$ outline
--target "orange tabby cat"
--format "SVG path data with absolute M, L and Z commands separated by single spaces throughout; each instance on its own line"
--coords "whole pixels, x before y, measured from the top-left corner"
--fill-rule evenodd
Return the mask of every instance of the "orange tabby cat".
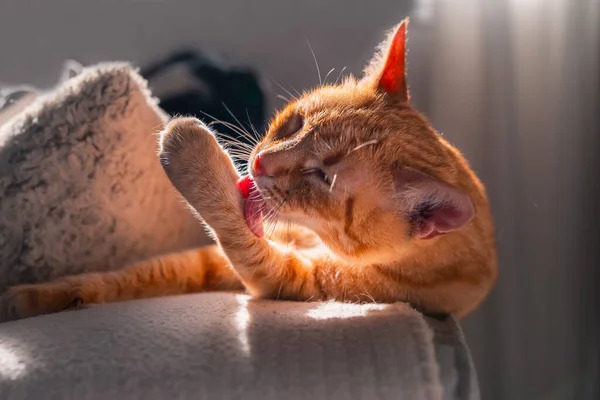
M 290 103 L 272 122 L 266 135 L 249 156 L 249 177 L 241 180 L 233 163 L 208 127 L 192 117 L 173 119 L 160 134 L 160 158 L 170 180 L 214 234 L 216 245 L 145 261 L 116 272 L 86 274 L 59 279 L 50 283 L 12 287 L 1 299 L 0 312 L 6 320 L 54 312 L 79 305 L 211 290 L 247 289 L 253 296 L 276 299 L 408 302 L 426 313 L 453 313 L 461 317 L 473 311 L 487 295 L 496 279 L 497 267 L 492 218 L 484 188 L 459 152 L 430 128 L 428 121 L 410 106 L 405 75 L 405 40 L 407 19 L 395 29 L 377 53 L 361 80 L 350 78 L 338 86 L 322 86 Z M 283 222 L 269 240 L 264 237 L 263 218 Z

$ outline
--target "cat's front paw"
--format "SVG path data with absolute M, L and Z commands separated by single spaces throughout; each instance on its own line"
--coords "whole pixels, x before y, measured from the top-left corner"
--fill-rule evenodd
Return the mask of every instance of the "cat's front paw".
M 192 165 L 196 166 L 200 166 L 211 163 L 215 157 L 221 150 L 212 131 L 206 125 L 196 118 L 186 117 L 180 117 L 170 120 L 160 133 L 159 142 L 159 154 L 161 162 L 168 174 L 174 174 L 188 168 Z
M 56 283 L 44 284 L 20 285 L 9 288 L 7 292 L 0 297 L 0 322 L 15 320 L 62 311 L 67 309 L 78 308 L 82 303 L 82 299 L 75 287 Z
M 241 213 L 240 203 L 242 199 L 236 184 L 239 177 L 232 161 L 219 144 L 213 132 L 199 120 L 194 118 L 175 118 L 167 124 L 160 136 L 160 160 L 167 175 L 175 187 L 187 201 L 203 218 L 210 225 L 224 213 L 233 212 Z

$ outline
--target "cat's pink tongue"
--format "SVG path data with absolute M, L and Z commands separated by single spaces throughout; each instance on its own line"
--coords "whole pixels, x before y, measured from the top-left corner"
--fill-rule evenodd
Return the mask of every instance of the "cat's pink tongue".
M 260 237 L 264 236 L 264 232 L 262 220 L 263 216 L 264 201 L 255 184 L 254 180 L 250 176 L 246 176 L 239 179 L 237 183 L 238 186 L 244 199 L 244 216 L 248 227 L 255 236 Z

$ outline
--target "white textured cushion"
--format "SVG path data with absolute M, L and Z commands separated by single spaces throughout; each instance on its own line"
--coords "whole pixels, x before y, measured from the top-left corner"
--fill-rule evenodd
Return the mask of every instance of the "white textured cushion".
M 478 399 L 476 380 L 460 330 L 452 317 L 443 322 L 426 319 L 404 304 L 385 305 L 259 301 L 242 294 L 222 293 L 206 293 L 95 306 L 90 308 L 0 324 L 0 398 L 5 399 L 276 399 Z
M 80 74 L 37 98 L 16 116 L 9 119 L 0 128 L 0 295 L 9 284 L 42 281 L 69 274 L 117 268 L 141 259 L 188 248 L 208 241 L 202 227 L 180 201 L 158 162 L 155 134 L 167 118 L 150 94 L 143 79 L 126 64 L 106 64 L 84 69 Z

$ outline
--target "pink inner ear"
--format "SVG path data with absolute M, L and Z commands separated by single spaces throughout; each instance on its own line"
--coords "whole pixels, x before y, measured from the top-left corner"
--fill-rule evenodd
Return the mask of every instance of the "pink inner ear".
M 406 35 L 408 19 L 405 19 L 401 24 L 394 34 L 388 52 L 385 63 L 379 83 L 380 86 L 385 92 L 400 95 L 407 100 L 408 96 L 405 73 L 405 53 Z
M 429 210 L 425 211 L 415 220 L 412 233 L 414 237 L 421 239 L 430 239 L 436 236 L 453 231 L 463 226 L 473 218 L 474 214 L 474 208 L 471 200 L 467 195 L 461 193 L 463 198 L 455 200 L 458 202 L 442 203 Z
M 468 195 L 455 187 L 416 170 L 406 167 L 395 167 L 394 171 L 396 187 L 403 211 L 410 216 L 412 224 L 412 236 L 419 239 L 430 239 L 436 236 L 450 232 L 460 228 L 469 222 L 474 216 L 475 212 L 473 202 Z

